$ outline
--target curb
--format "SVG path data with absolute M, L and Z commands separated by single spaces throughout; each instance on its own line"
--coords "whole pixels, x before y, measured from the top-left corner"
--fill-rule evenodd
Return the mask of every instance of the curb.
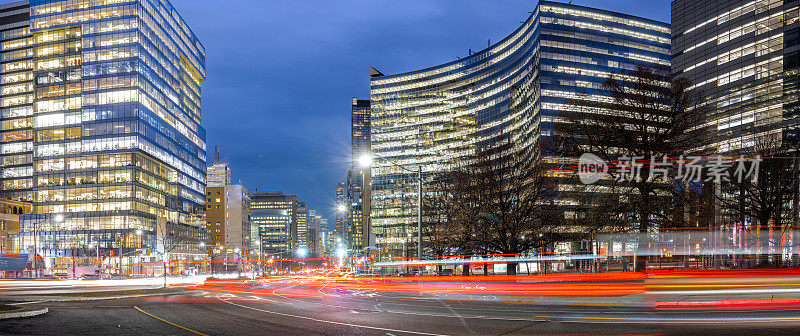
M 153 294 L 142 294 L 121 296 L 107 297 L 63 297 L 63 298 L 55 296 L 47 298 L 34 298 L 28 297 L 22 298 L 6 297 L 6 299 L 12 299 L 16 301 L 27 302 L 34 302 L 38 303 L 49 302 L 77 302 L 92 301 L 111 300 L 133 298 L 143 297 L 160 296 L 167 296 L 187 293 L 188 291 L 184 291 L 180 292 L 171 293 Z
M 37 310 L 31 310 L 18 312 L 0 313 L 0 320 L 20 318 L 24 318 L 36 316 L 45 314 L 49 312 L 49 308 L 44 308 Z

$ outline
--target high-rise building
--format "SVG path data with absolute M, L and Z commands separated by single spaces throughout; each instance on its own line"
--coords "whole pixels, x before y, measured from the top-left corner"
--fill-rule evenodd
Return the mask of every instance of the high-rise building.
M 206 255 L 200 243 L 205 240 L 205 131 L 201 125 L 200 85 L 205 76 L 205 49 L 168 0 L 103 0 L 81 1 L 31 0 L 3 6 L 0 10 L 9 15 L 2 26 L 3 51 L 1 112 L 3 137 L 0 152 L 3 165 L 3 188 L 11 198 L 33 200 L 33 214 L 22 216 L 19 247 L 30 250 L 33 246 L 46 257 L 85 253 L 88 242 L 99 242 L 100 248 L 131 256 L 134 251 L 146 248 L 182 260 L 203 260 Z
M 327 219 L 323 218 L 316 210 L 308 210 L 308 216 L 309 222 L 308 247 L 309 255 L 316 256 L 323 256 L 325 251 L 325 246 L 322 240 L 324 235 L 327 230 Z
M 336 202 L 337 206 L 335 226 L 333 232 L 334 235 L 342 239 L 346 239 L 347 233 L 349 210 L 349 202 L 347 194 L 347 182 L 340 182 L 337 184 L 336 195 Z
M 222 163 L 216 163 L 207 169 L 207 187 L 218 187 L 232 184 L 231 183 L 231 171 L 230 167 L 226 164 Z
M 292 252 L 296 246 L 293 238 L 296 234 L 294 232 L 297 228 L 297 216 L 298 208 L 297 195 L 286 195 L 278 191 L 257 191 L 252 194 L 251 203 L 251 219 L 254 224 L 258 226 L 263 252 L 266 254 L 273 254 Z
M 22 247 L 19 243 L 20 214 L 31 214 L 32 189 L 33 135 L 32 113 L 33 109 L 33 82 L 32 63 L 33 51 L 30 46 L 30 10 L 27 0 L 8 4 L 0 5 L 0 37 L 3 53 L 0 69 L 0 106 L 2 113 L 0 117 L 0 130 L 2 134 L 0 148 L 0 224 L 0 252 L 7 253 L 18 252 Z
M 729 0 L 711 0 L 705 1 L 677 0 L 672 2 L 673 48 L 672 68 L 675 76 L 689 79 L 693 84 L 692 89 L 701 91 L 705 95 L 707 112 L 706 124 L 698 125 L 700 131 L 710 135 L 706 143 L 698 144 L 697 151 L 707 153 L 724 153 L 750 147 L 758 143 L 777 146 L 787 142 L 795 148 L 800 140 L 800 101 L 797 94 L 800 83 L 800 52 L 796 49 L 800 41 L 798 1 L 764 0 L 747 1 Z
M 294 233 L 292 236 L 294 242 L 293 248 L 297 250 L 302 249 L 306 249 L 307 252 L 308 244 L 308 224 L 309 226 L 308 210 L 305 202 L 297 202 L 296 219 L 295 226 L 292 231 Z
M 388 76 L 371 70 L 372 151 L 375 158 L 371 172 L 372 194 L 371 219 L 378 246 L 385 255 L 401 255 L 404 244 L 416 244 L 418 187 L 416 173 L 420 166 L 425 176 L 444 170 L 482 151 L 504 145 L 535 151 L 542 162 L 577 162 L 575 157 L 566 157 L 540 144 L 558 142 L 553 131 L 564 112 L 580 108 L 571 104 L 571 100 L 602 101 L 606 99 L 600 87 L 612 74 L 634 69 L 639 64 L 669 67 L 671 30 L 668 24 L 624 14 L 563 3 L 540 1 L 528 19 L 515 31 L 497 43 L 461 59 L 433 67 Z M 562 200 L 564 216 L 573 216 L 583 205 L 566 195 Z M 399 168 L 395 164 L 403 166 L 411 172 Z
M 0 38 L 3 52 L 2 63 L 0 70 L 2 89 L 0 89 L 0 108 L 2 108 L 0 129 L 3 133 L 1 140 L 0 154 L 2 169 L 0 176 L 2 180 L 2 198 L 28 202 L 33 201 L 33 132 L 34 76 L 33 72 L 34 52 L 31 40 L 33 36 L 30 29 L 30 8 L 28 0 L 0 5 Z
M 359 99 L 354 97 L 352 102 L 351 117 L 351 156 L 354 160 L 353 167 L 358 166 L 358 159 L 365 155 L 370 155 L 371 143 L 371 105 L 370 100 Z
M 369 213 L 370 201 L 369 191 L 370 175 L 370 168 L 360 166 L 360 159 L 365 156 L 371 156 L 371 105 L 370 100 L 353 98 L 351 113 L 351 166 L 348 171 L 347 180 L 348 215 L 348 240 L 351 249 L 359 251 L 369 245 L 370 241 L 365 241 L 364 237 L 369 237 L 370 227 Z

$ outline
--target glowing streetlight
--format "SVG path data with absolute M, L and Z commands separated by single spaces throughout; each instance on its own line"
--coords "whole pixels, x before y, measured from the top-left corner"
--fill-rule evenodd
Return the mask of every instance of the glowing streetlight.
M 372 166 L 373 160 L 372 156 L 367 154 L 360 156 L 359 160 L 359 165 L 363 168 L 368 168 Z
M 337 251 L 337 256 L 340 258 L 338 259 L 343 259 L 346 255 L 346 251 L 342 248 L 339 248 Z
M 206 243 L 205 245 L 205 242 L 200 242 L 200 247 L 205 247 Z
M 343 213 L 347 211 L 347 206 L 343 204 L 339 204 L 337 207 L 337 211 Z
M 59 214 L 54 217 L 54 221 L 57 223 L 60 223 L 64 221 L 64 216 L 65 215 Z
M 308 252 L 306 248 L 304 247 L 300 247 L 302 248 L 298 249 L 297 254 L 299 257 L 304 258 L 306 257 Z
M 137 230 L 136 231 L 136 235 L 141 236 L 143 233 L 144 232 L 140 229 L 139 229 Z

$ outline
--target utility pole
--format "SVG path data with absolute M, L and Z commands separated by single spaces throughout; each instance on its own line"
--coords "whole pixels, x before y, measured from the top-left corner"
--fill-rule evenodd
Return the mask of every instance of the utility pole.
M 38 252 L 37 241 L 37 228 L 38 222 L 33 222 L 33 241 L 34 245 L 33 258 L 33 265 L 35 277 L 37 280 L 39 277 L 38 266 L 38 262 L 37 256 Z
M 122 265 L 123 255 L 123 247 L 125 243 L 126 237 L 126 235 L 123 231 L 121 234 L 122 236 L 121 243 L 119 247 L 119 274 L 122 275 L 123 273 Z
M 72 248 L 72 262 L 73 278 L 77 278 L 76 271 L 76 263 L 75 259 L 76 247 L 75 243 L 73 241 Z
M 422 240 L 422 209 L 423 191 L 422 168 L 421 164 L 418 168 L 418 219 L 418 223 L 417 230 L 418 228 L 417 237 L 417 258 L 421 260 L 423 251 Z

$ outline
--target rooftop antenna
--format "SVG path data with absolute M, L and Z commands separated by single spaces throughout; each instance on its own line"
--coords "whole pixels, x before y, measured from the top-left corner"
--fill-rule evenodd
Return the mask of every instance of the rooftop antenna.
M 219 152 L 218 145 L 215 144 L 215 149 L 214 164 L 219 164 L 219 159 L 220 155 Z
M 487 47 L 491 47 L 491 39 L 488 39 L 487 46 Z

